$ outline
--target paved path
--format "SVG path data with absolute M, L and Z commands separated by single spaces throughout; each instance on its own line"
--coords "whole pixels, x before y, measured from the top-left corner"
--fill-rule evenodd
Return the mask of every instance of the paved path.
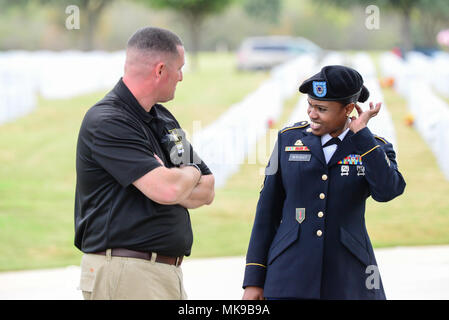
M 412 247 L 401 247 L 375 250 L 376 256 L 388 299 L 449 299 L 449 245 L 447 246 Z M 227 257 L 225 258 L 195 259 L 186 259 L 183 264 L 184 280 L 189 299 L 225 300 L 232 299 L 241 299 L 243 292 L 241 288 L 244 265 L 244 257 Z M 64 268 L 44 270 L 11 272 L 0 273 L 0 299 L 82 299 L 81 293 L 77 288 L 80 270 L 76 265 Z

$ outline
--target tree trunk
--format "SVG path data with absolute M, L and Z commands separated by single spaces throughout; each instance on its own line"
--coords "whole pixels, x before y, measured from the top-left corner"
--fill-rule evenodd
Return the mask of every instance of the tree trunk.
M 96 23 L 97 21 L 89 11 L 87 13 L 86 26 L 84 30 L 83 47 L 82 45 L 83 49 L 84 50 L 88 51 L 93 50 L 93 45 L 94 31 L 96 27 Z
M 190 55 L 191 57 L 189 62 L 191 71 L 194 72 L 198 69 L 199 65 L 198 64 L 198 54 L 200 47 L 201 33 L 203 17 L 193 13 L 187 16 L 187 21 L 189 28 L 190 37 L 191 43 L 191 50 Z
M 88 1 L 83 3 L 84 6 L 83 11 L 87 14 L 86 24 L 86 28 L 84 29 L 83 50 L 94 50 L 94 42 L 93 44 L 96 29 L 97 29 L 99 19 L 104 9 L 109 2 L 112 2 L 109 0 L 99 0 L 97 1 Z
M 421 23 L 423 31 L 424 37 L 423 44 L 427 47 L 429 48 L 434 47 L 437 45 L 436 38 L 436 34 L 438 33 L 438 29 L 439 21 L 429 14 L 423 13 L 421 15 Z
M 404 53 L 406 53 L 412 50 L 413 48 L 413 43 L 411 35 L 411 27 L 410 18 L 411 12 L 410 8 L 407 7 L 403 9 L 402 18 L 402 41 Z

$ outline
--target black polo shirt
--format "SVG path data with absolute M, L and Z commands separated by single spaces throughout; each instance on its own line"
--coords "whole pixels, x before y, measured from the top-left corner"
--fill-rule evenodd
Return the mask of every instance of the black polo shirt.
M 75 205 L 75 246 L 85 253 L 103 251 L 109 248 L 124 248 L 140 251 L 150 251 L 169 256 L 177 256 L 190 255 L 193 238 L 189 213 L 187 209 L 179 205 L 161 205 L 148 198 L 135 187 L 132 183 L 147 173 L 160 165 L 152 154 L 157 154 L 168 167 L 172 166 L 162 150 L 156 130 L 164 123 L 180 125 L 167 109 L 158 104 L 154 105 L 149 113 L 143 109 L 121 79 L 116 86 L 99 102 L 87 111 L 81 126 L 77 146 L 76 170 L 77 174 Z M 210 173 L 204 163 L 201 164 L 205 174 Z

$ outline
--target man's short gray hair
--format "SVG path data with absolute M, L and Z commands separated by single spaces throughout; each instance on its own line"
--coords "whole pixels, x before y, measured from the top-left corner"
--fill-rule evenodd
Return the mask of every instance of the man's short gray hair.
M 127 48 L 135 48 L 140 50 L 149 51 L 155 51 L 159 52 L 168 53 L 178 54 L 177 46 L 183 46 L 182 42 L 178 36 L 172 32 L 168 30 L 160 28 L 152 27 L 145 27 L 136 31 L 129 39 L 127 44 Z

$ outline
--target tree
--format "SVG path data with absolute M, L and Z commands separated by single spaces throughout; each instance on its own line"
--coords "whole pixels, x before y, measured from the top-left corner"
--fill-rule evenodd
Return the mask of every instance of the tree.
M 192 70 L 197 69 L 198 63 L 197 59 L 197 54 L 199 50 L 202 25 L 205 19 L 212 14 L 216 14 L 224 10 L 233 0 L 138 0 L 154 8 L 165 9 L 169 9 L 178 13 L 186 21 L 190 35 L 192 60 Z
M 93 42 L 95 33 L 98 26 L 98 23 L 102 13 L 103 13 L 105 8 L 113 2 L 112 0 L 36 0 L 42 3 L 49 3 L 49 4 L 65 8 L 70 5 L 75 5 L 79 7 L 81 23 L 80 31 L 83 33 L 82 48 L 85 50 L 94 50 L 94 44 Z
M 278 23 L 282 5 L 281 0 L 244 0 L 243 6 L 245 11 L 249 16 L 257 19 L 261 19 L 265 21 L 269 21 L 273 23 Z
M 402 47 L 405 52 L 409 51 L 414 48 L 411 30 L 411 15 L 414 10 L 419 10 L 429 14 L 432 18 L 445 19 L 449 16 L 449 6 L 447 0 L 380 0 L 376 1 L 368 0 L 318 0 L 318 2 L 339 6 L 345 8 L 356 6 L 360 6 L 377 5 L 382 10 L 384 9 L 396 12 L 401 16 L 401 33 Z
M 112 0 L 33 0 L 36 2 L 43 5 L 56 6 L 61 9 L 61 14 L 64 14 L 64 10 L 67 6 L 72 5 L 78 6 L 80 12 L 81 26 L 80 30 L 83 35 L 82 46 L 84 50 L 93 50 L 93 41 L 96 29 L 97 29 L 99 19 L 104 10 L 109 4 L 113 2 Z M 0 0 L 0 9 L 15 6 L 23 6 L 27 4 L 28 0 Z
M 93 43 L 95 32 L 98 26 L 98 22 L 100 17 L 106 6 L 113 2 L 112 0 L 66 0 L 67 5 L 79 5 L 81 14 L 84 20 L 86 27 L 83 31 L 84 35 L 83 40 L 83 48 L 86 50 L 92 50 L 94 46 Z M 83 12 L 85 14 L 83 17 Z
M 428 46 L 434 46 L 436 41 L 435 35 L 443 29 L 448 27 L 449 15 L 449 1 L 444 0 L 440 1 L 430 0 L 421 0 L 420 20 L 420 25 L 422 26 L 425 39 L 425 44 Z
M 383 0 L 385 7 L 397 12 L 401 15 L 402 21 L 401 23 L 402 25 L 401 31 L 402 35 L 402 46 L 404 51 L 407 52 L 413 49 L 413 42 L 411 32 L 411 14 L 413 9 L 417 8 L 420 4 L 421 0 Z

